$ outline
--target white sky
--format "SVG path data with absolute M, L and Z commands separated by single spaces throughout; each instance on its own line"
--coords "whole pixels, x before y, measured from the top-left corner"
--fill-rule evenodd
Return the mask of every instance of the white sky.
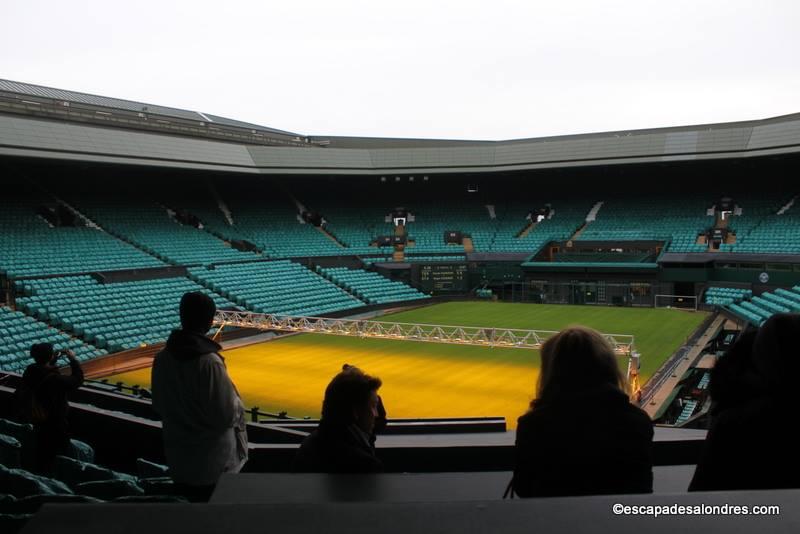
M 0 78 L 205 112 L 305 134 L 468 139 L 504 139 L 755 119 L 800 112 L 800 2 L 796 0 L 642 0 L 550 1 L 322 0 L 243 1 L 0 0 Z

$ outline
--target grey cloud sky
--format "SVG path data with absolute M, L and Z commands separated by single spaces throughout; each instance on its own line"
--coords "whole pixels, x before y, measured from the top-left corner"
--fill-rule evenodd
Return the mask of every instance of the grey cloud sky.
M 753 119 L 800 112 L 800 3 L 792 0 L 730 1 L 563 1 L 559 2 L 391 1 L 157 1 L 122 2 L 90 0 L 24 2 L 0 0 L 0 77 L 61 88 L 196 110 L 307 134 L 474 139 L 503 139 Z

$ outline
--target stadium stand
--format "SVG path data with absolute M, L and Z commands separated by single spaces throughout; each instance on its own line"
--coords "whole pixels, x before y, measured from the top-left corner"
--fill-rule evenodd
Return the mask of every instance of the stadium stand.
M 704 303 L 712 305 L 728 305 L 748 297 L 752 296 L 752 291 L 743 289 L 711 286 L 705 291 L 705 298 Z
M 252 184 L 242 183 L 235 189 L 231 188 L 219 193 L 231 211 L 236 234 L 231 237 L 240 236 L 253 243 L 270 258 L 310 257 L 315 256 L 332 256 L 350 254 L 343 245 L 326 235 L 313 225 L 303 220 L 301 216 L 301 210 L 292 198 L 278 188 L 265 188 Z M 216 229 L 230 235 L 231 226 Z
M 190 291 L 203 291 L 214 299 L 218 308 L 235 307 L 232 302 L 185 278 L 174 278 L 101 284 L 91 277 L 86 275 L 19 281 L 16 286 L 25 296 L 17 298 L 17 307 L 40 320 L 44 321 L 112 353 L 165 341 L 171 330 L 179 325 L 177 304 L 184 293 Z
M 526 219 L 531 210 L 531 206 L 543 205 L 545 202 L 532 202 L 526 206 L 518 202 L 495 206 L 498 219 L 496 231 L 490 242 L 488 250 L 495 252 L 525 252 L 534 253 L 547 243 L 554 240 L 561 241 L 570 239 L 582 226 L 593 204 L 591 200 L 578 198 L 571 201 L 557 199 L 550 201 L 553 211 L 552 216 L 526 229 L 532 222 Z
M 459 231 L 470 236 L 474 234 L 481 238 L 477 231 L 481 226 L 489 222 L 489 217 L 485 207 L 476 203 L 444 205 L 440 202 L 417 199 L 413 204 L 407 204 L 408 209 L 414 216 L 414 221 L 407 223 L 406 231 L 414 244 L 408 248 L 407 252 L 419 254 L 464 252 L 463 244 L 445 244 L 443 235 L 448 231 Z
M 213 183 L 209 181 L 198 189 L 180 192 L 166 189 L 159 192 L 159 199 L 166 206 L 175 211 L 182 211 L 196 217 L 203 224 L 203 229 L 224 240 L 242 240 L 246 238 L 238 232 L 228 206 L 220 196 Z
M 800 313 L 800 284 L 789 289 L 779 288 L 771 292 L 765 292 L 758 296 L 753 296 L 751 291 L 737 293 L 735 297 L 712 297 L 715 302 L 708 302 L 708 292 L 706 299 L 707 303 L 720 305 L 753 324 L 759 326 L 770 317 L 777 313 Z M 713 288 L 718 290 L 721 288 Z
M 343 267 L 337 268 L 324 268 L 318 267 L 318 272 L 338 285 L 344 288 L 369 304 L 382 304 L 390 302 L 405 301 L 430 298 L 429 296 L 401 282 L 393 281 L 386 278 L 377 273 Z
M 16 372 L 22 372 L 32 361 L 29 355 L 30 347 L 35 343 L 51 342 L 56 350 L 72 350 L 79 361 L 83 361 L 106 354 L 105 351 L 56 329 L 21 312 L 12 310 L 6 307 L 0 306 L 0 337 L 4 341 L 0 346 L 0 370 Z
M 78 208 L 101 227 L 168 263 L 178 265 L 203 265 L 219 262 L 239 261 L 256 258 L 252 252 L 241 252 L 231 247 L 217 237 L 200 228 L 178 222 L 167 208 L 153 201 L 128 195 L 127 198 L 91 197 L 84 196 L 73 201 Z
M 137 461 L 137 474 L 135 475 L 107 468 L 94 462 L 94 451 L 89 444 L 73 441 L 72 450 L 56 457 L 52 472 L 40 473 L 31 471 L 32 467 L 27 459 L 32 458 L 36 447 L 36 438 L 32 425 L 20 424 L 0 418 L 0 442 L 2 446 L 2 460 L 0 464 L 0 524 L 6 532 L 18 532 L 44 504 L 51 503 L 67 504 L 116 502 L 163 503 L 187 502 L 171 480 L 166 475 L 166 467 L 141 459 Z
M 26 189 L 23 183 L 14 188 L 6 189 L 0 201 L 0 276 L 15 278 L 165 266 L 162 261 L 110 235 L 99 228 L 86 226 L 86 221 L 79 218 L 70 221 L 73 225 L 56 226 L 41 215 L 42 209 L 53 216 L 53 222 L 57 223 L 56 211 L 63 211 L 63 207 L 53 199 Z
M 466 261 L 466 255 L 446 255 L 424 256 L 414 256 L 406 255 L 403 261 L 408 263 L 437 262 L 462 262 Z M 390 262 L 394 261 L 392 257 L 370 257 L 362 259 L 366 264 L 374 263 Z
M 279 260 L 227 265 L 219 265 L 211 270 L 203 268 L 193 268 L 189 270 L 191 277 L 199 283 L 252 311 L 282 315 L 314 316 L 364 306 L 365 303 L 328 280 L 304 267 L 288 260 Z
M 624 240 L 661 240 L 670 241 L 669 252 L 705 252 L 708 246 L 696 244 L 698 234 L 703 232 L 714 223 L 714 219 L 706 214 L 708 202 L 701 197 L 692 197 L 665 194 L 653 197 L 617 195 L 604 201 L 594 221 L 588 223 L 578 239 L 583 240 L 613 241 Z
M 324 225 L 324 229 L 348 249 L 344 253 L 362 255 L 391 251 L 391 247 L 369 246 L 378 236 L 394 235 L 394 227 L 391 221 L 386 220 L 392 209 L 380 205 L 351 198 L 338 199 L 334 196 L 324 197 L 316 195 L 310 198 L 312 203 L 308 206 L 318 211 L 326 221 Z
M 677 419 L 675 423 L 677 425 L 684 423 L 692 416 L 698 404 L 698 402 L 694 400 L 689 400 L 685 402 L 683 409 Z
M 800 245 L 797 241 L 797 237 L 800 233 L 800 221 L 799 212 L 794 202 L 794 197 L 789 198 L 789 195 L 777 195 L 773 193 L 766 195 L 766 198 L 755 199 L 747 198 L 743 203 L 741 216 L 734 216 L 730 222 L 730 226 L 736 233 L 736 242 L 729 248 L 734 252 L 784 254 L 795 254 L 800 253 Z M 786 211 L 780 211 L 786 205 Z

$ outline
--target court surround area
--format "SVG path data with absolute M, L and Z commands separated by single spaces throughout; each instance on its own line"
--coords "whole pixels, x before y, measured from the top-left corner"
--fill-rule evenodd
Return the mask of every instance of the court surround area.
M 274 413 L 284 411 L 293 417 L 319 417 L 324 388 L 345 362 L 382 378 L 384 385 L 380 391 L 390 417 L 401 418 L 505 416 L 510 429 L 515 427 L 517 418 L 526 410 L 535 390 L 540 362 L 538 350 L 494 348 L 374 339 L 365 339 L 318 334 L 299 334 L 224 351 L 227 366 L 247 406 Z M 522 304 L 487 302 L 450 302 L 384 316 L 380 319 L 396 322 L 558 330 L 572 324 L 586 325 L 605 333 L 623 333 L 635 336 L 637 350 L 642 353 L 641 370 L 643 383 L 680 347 L 706 317 L 705 313 L 668 309 Z M 110 377 L 108 381 L 149 386 L 150 369 L 143 369 Z M 627 359 L 621 357 L 620 365 L 627 365 Z

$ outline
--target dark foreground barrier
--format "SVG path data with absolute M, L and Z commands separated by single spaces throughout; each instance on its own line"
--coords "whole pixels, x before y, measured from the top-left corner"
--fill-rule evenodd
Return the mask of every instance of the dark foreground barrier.
M 800 490 L 723 492 L 686 494 L 603 496 L 500 501 L 441 502 L 351 502 L 256 504 L 111 504 L 45 505 L 23 530 L 24 534 L 106 534 L 110 531 L 120 534 L 138 534 L 155 531 L 177 534 L 198 534 L 230 532 L 237 534 L 335 532 L 380 534 L 440 532 L 488 533 L 611 532 L 618 534 L 701 532 L 705 534 L 725 534 L 751 532 L 762 534 L 796 532 L 800 526 Z

